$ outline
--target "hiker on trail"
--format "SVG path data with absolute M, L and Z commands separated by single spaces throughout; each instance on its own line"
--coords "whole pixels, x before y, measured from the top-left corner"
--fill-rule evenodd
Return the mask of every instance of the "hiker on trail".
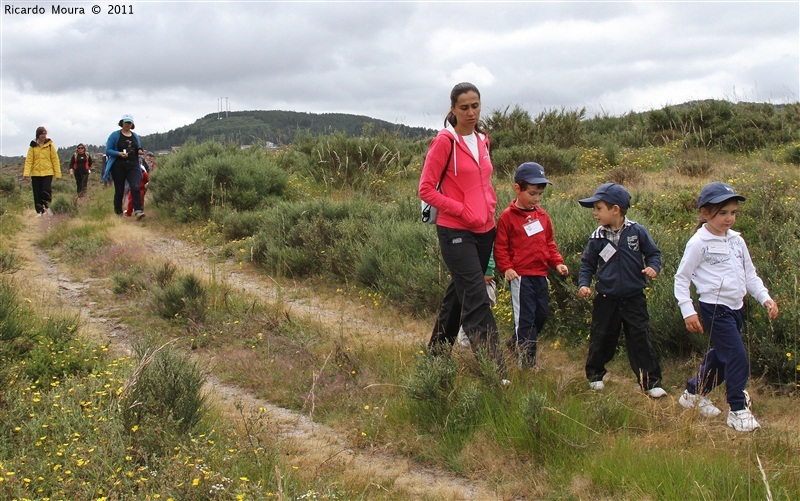
M 40 217 L 45 214 L 52 215 L 50 204 L 52 200 L 52 178 L 61 179 L 60 161 L 57 153 L 57 149 L 51 139 L 47 138 L 47 129 L 40 125 L 36 130 L 36 138 L 30 144 L 24 164 L 23 177 L 31 182 L 36 213 L 36 217 Z
M 485 278 L 495 236 L 495 223 L 494 218 L 497 199 L 491 183 L 493 168 L 489 155 L 489 139 L 480 127 L 481 98 L 479 90 L 473 84 L 464 82 L 456 85 L 450 93 L 450 110 L 445 120 L 445 126 L 431 142 L 422 171 L 418 192 L 421 199 L 438 210 L 436 228 L 442 256 L 451 276 L 429 343 L 430 351 L 435 354 L 449 353 L 462 326 L 473 350 L 485 350 L 498 366 L 503 384 L 508 384 L 502 353 L 498 346 L 498 329 L 491 309 Z
M 726 385 L 726 398 L 730 408 L 726 424 L 737 431 L 752 431 L 761 427 L 751 412 L 750 396 L 745 389 L 750 373 L 748 357 L 741 333 L 744 323 L 744 298 L 748 293 L 767 309 L 769 317 L 775 319 L 780 311 L 758 275 L 745 242 L 738 232 L 731 229 L 737 218 L 740 202 L 745 202 L 745 197 L 738 195 L 730 185 L 720 182 L 712 182 L 703 188 L 698 196 L 699 220 L 695 234 L 688 241 L 681 261 L 675 274 L 674 291 L 688 331 L 697 333 L 708 332 L 711 347 L 705 355 L 696 375 L 687 381 L 685 390 L 678 402 L 685 408 L 697 408 L 703 417 L 715 417 L 722 412 L 706 396 L 716 386 L 724 381 Z M 690 293 L 690 284 L 694 284 L 699 300 L 699 316 L 695 309 Z
M 132 130 L 135 128 L 133 116 L 125 113 L 117 124 L 122 128 L 111 133 L 106 143 L 106 153 L 109 157 L 103 176 L 103 180 L 113 179 L 115 191 L 114 196 L 114 211 L 117 216 L 123 216 L 123 197 L 126 180 L 131 187 L 140 187 L 141 179 L 141 170 L 138 157 L 143 152 L 139 136 Z M 145 216 L 139 190 L 133 189 L 131 194 L 134 211 L 134 215 L 138 220 Z
M 76 181 L 77 193 L 79 198 L 85 197 L 87 189 L 88 179 L 92 163 L 92 158 L 86 151 L 85 145 L 81 143 L 76 148 L 76 150 L 71 159 L 70 164 L 70 172 L 74 177 Z

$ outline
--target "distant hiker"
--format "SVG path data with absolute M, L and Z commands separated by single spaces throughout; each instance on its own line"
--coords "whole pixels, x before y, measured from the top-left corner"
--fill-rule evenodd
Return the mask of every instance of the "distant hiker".
M 538 370 L 537 355 L 537 339 L 549 315 L 549 288 L 547 279 L 549 268 L 554 268 L 561 276 L 567 276 L 569 271 L 555 243 L 553 227 L 549 215 L 539 204 L 546 186 L 552 183 L 545 178 L 543 166 L 534 162 L 525 162 L 518 167 L 515 173 L 513 188 L 517 196 L 501 214 L 498 220 L 494 256 L 498 268 L 510 285 L 515 328 L 511 344 L 516 352 L 519 368 Z
M 745 201 L 745 197 L 738 195 L 730 185 L 720 182 L 712 182 L 703 188 L 698 196 L 699 220 L 696 231 L 687 243 L 683 256 L 675 275 L 674 290 L 688 331 L 700 333 L 707 331 L 710 337 L 711 348 L 705 355 L 696 376 L 687 381 L 686 388 L 678 403 L 687 408 L 697 407 L 703 417 L 715 417 L 722 412 L 705 396 L 716 386 L 724 381 L 726 385 L 726 398 L 730 408 L 726 424 L 738 431 L 752 431 L 761 427 L 750 410 L 750 397 L 745 389 L 750 371 L 748 357 L 741 333 L 744 322 L 744 297 L 749 293 L 768 310 L 769 317 L 775 319 L 780 310 L 757 274 L 745 241 L 738 232 L 731 229 L 736 220 L 740 201 Z M 699 300 L 699 317 L 696 311 L 690 293 L 690 284 L 694 284 Z
M 592 390 L 602 390 L 604 386 L 605 366 L 614 356 L 621 331 L 624 327 L 628 360 L 641 388 L 652 398 L 660 398 L 668 394 L 662 387 L 661 368 L 650 338 L 649 318 L 644 290 L 647 286 L 647 278 L 655 279 L 662 268 L 661 252 L 645 227 L 627 218 L 631 195 L 620 184 L 606 183 L 598 187 L 592 197 L 579 200 L 581 206 L 593 209 L 593 215 L 600 225 L 591 235 L 582 256 L 578 282 L 579 287 L 578 296 L 584 298 L 590 296 L 593 275 L 597 275 L 595 286 L 596 294 L 593 303 L 589 348 L 585 369 Z
M 76 150 L 71 159 L 70 164 L 70 174 L 72 174 L 76 180 L 77 192 L 79 198 L 85 197 L 87 189 L 88 179 L 92 163 L 92 158 L 86 151 L 85 145 L 81 143 L 76 148 Z
M 103 176 L 103 180 L 113 179 L 115 191 L 114 196 L 114 213 L 119 216 L 123 216 L 123 196 L 126 180 L 131 187 L 141 186 L 141 170 L 138 159 L 139 154 L 143 152 L 139 136 L 132 130 L 135 128 L 133 116 L 129 114 L 124 114 L 117 124 L 122 128 L 112 132 L 108 138 L 105 151 L 109 158 Z M 145 216 L 139 190 L 133 189 L 131 194 L 134 211 L 134 215 L 138 220 Z
M 146 169 L 149 174 L 153 173 L 156 167 L 156 165 L 154 161 L 154 155 L 152 151 L 147 151 L 145 155 L 145 161 L 144 159 Z
M 139 187 L 139 191 L 141 199 L 142 209 L 144 209 L 145 196 L 149 183 L 149 174 L 142 164 L 141 169 L 142 174 Z M 127 199 L 127 207 L 124 214 L 127 217 L 131 217 L 134 212 L 133 198 L 130 192 L 134 190 L 129 190 Z
M 418 192 L 421 199 L 439 210 L 436 226 L 442 256 L 451 276 L 429 343 L 430 351 L 435 354 L 449 353 L 462 326 L 473 350 L 486 350 L 498 366 L 503 384 L 508 384 L 502 354 L 498 347 L 498 330 L 490 305 L 485 278 L 495 236 L 494 214 L 497 200 L 491 182 L 493 168 L 489 155 L 489 139 L 479 126 L 481 106 L 480 93 L 472 83 L 458 83 L 450 93 L 451 108 L 445 120 L 445 126 L 431 142 L 422 171 Z
M 50 204 L 52 200 L 52 184 L 53 176 L 57 179 L 61 178 L 60 160 L 57 153 L 57 149 L 51 139 L 47 138 L 47 130 L 41 126 L 36 129 L 36 139 L 31 141 L 24 164 L 23 177 L 31 182 L 36 213 L 36 217 L 40 217 L 45 214 L 52 215 Z

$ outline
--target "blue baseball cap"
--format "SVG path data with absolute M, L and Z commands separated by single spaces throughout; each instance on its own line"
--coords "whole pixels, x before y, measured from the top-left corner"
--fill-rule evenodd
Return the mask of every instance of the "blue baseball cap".
M 514 178 L 515 182 L 523 181 L 529 184 L 537 185 L 540 184 L 553 184 L 545 178 L 544 168 L 540 164 L 533 162 L 525 162 L 518 167 L 515 173 Z
M 592 208 L 594 203 L 598 201 L 602 201 L 614 205 L 616 205 L 623 209 L 628 209 L 630 205 L 631 196 L 627 190 L 619 184 L 613 183 L 604 183 L 596 189 L 592 197 L 579 200 L 579 204 L 584 207 Z
M 733 188 L 728 184 L 721 182 L 712 182 L 703 187 L 698 198 L 698 208 L 708 204 L 714 204 L 723 202 L 732 198 L 742 201 L 746 201 L 746 198 L 737 194 Z

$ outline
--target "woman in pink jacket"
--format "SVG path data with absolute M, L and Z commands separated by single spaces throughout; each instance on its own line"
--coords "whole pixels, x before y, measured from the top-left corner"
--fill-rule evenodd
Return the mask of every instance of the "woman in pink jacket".
M 489 155 L 489 139 L 479 126 L 481 106 L 480 92 L 473 84 L 464 82 L 456 85 L 451 92 L 451 108 L 445 120 L 445 126 L 432 141 L 422 170 L 419 188 L 419 197 L 438 210 L 437 233 L 443 258 L 451 274 L 451 279 L 432 332 L 429 347 L 433 353 L 448 354 L 462 326 L 474 350 L 484 349 L 496 361 L 502 377 L 503 384 L 507 384 L 502 354 L 498 348 L 498 332 L 486 288 L 485 276 L 495 237 L 495 211 L 497 199 L 491 183 L 493 167 Z

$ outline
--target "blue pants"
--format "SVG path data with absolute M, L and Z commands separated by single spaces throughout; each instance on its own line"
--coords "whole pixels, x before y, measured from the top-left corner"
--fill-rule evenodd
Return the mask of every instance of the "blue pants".
M 746 406 L 744 392 L 750 371 L 748 358 L 741 334 L 744 321 L 743 309 L 733 310 L 724 305 L 699 302 L 700 315 L 705 331 L 709 333 L 712 348 L 706 353 L 696 376 L 687 381 L 686 389 L 693 394 L 706 394 L 723 381 L 726 383 L 726 399 L 732 411 L 743 410 Z
M 537 339 L 549 315 L 549 293 L 547 277 L 543 276 L 522 276 L 517 280 L 510 281 L 513 311 L 515 322 L 515 329 L 514 340 L 517 347 L 534 362 L 537 351 Z
M 450 272 L 451 278 L 430 338 L 429 346 L 432 351 L 439 352 L 449 351 L 456 339 L 461 326 L 470 341 L 473 350 L 485 349 L 497 364 L 501 374 L 505 375 L 504 363 L 501 352 L 498 348 L 498 329 L 492 312 L 484 278 L 493 246 L 495 233 L 494 229 L 486 233 L 478 234 L 465 230 L 453 229 L 437 226 L 437 233 L 443 258 Z

